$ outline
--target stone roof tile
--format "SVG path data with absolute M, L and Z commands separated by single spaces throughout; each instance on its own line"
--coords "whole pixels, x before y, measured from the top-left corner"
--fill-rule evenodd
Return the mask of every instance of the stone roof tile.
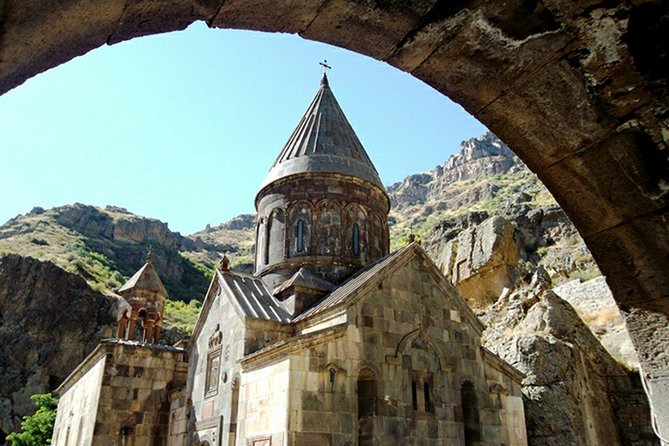
M 149 291 L 156 292 L 168 298 L 168 294 L 163 284 L 150 261 L 148 261 L 118 290 L 121 295 L 128 291 L 134 289 L 139 289 Z
M 327 292 L 331 291 L 336 287 L 332 283 L 314 274 L 305 267 L 301 267 L 296 273 L 279 287 L 273 291 L 273 295 L 277 295 L 290 288 L 295 286 L 299 286 L 319 291 Z
M 289 323 L 291 318 L 289 314 L 278 304 L 266 287 L 264 283 L 260 278 L 238 273 L 217 271 L 217 275 L 220 285 L 237 304 L 245 316 L 260 319 L 270 320 L 285 323 Z

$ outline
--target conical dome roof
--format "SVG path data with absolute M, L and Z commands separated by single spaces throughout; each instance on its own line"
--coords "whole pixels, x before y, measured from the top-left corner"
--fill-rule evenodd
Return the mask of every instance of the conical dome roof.
M 335 173 L 347 175 L 365 180 L 385 190 L 375 168 L 336 100 L 329 86 L 328 79 L 324 73 L 318 92 L 271 168 L 260 189 L 282 178 L 304 173 Z

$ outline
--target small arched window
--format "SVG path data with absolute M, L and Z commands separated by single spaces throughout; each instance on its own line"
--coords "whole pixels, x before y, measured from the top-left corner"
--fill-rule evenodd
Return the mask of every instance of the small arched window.
M 300 202 L 290 206 L 288 213 L 287 221 L 288 229 L 288 251 L 287 256 L 292 257 L 311 255 L 312 232 L 312 210 L 311 205 L 307 202 Z
M 360 231 L 358 223 L 354 223 L 352 231 L 353 231 L 352 238 L 352 249 L 355 256 L 359 256 L 360 254 Z
M 302 252 L 304 248 L 304 221 L 300 219 L 297 223 L 296 234 L 296 246 L 297 252 Z
M 266 266 L 269 262 L 270 237 L 272 222 L 271 218 L 269 219 L 268 220 L 267 225 L 265 229 L 265 241 L 264 239 L 265 244 L 263 252 L 263 262 Z

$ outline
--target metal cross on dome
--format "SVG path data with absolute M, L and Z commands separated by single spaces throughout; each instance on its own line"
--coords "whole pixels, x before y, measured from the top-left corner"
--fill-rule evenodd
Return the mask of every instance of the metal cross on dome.
M 332 69 L 332 67 L 327 64 L 327 60 L 324 59 L 323 62 L 319 62 L 319 66 L 320 64 L 323 68 L 323 74 L 327 74 L 326 73 L 328 69 Z

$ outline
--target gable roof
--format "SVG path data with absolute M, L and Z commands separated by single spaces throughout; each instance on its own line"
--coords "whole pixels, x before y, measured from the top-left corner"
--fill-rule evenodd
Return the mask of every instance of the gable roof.
M 155 270 L 151 261 L 147 261 L 119 290 L 119 293 L 123 294 L 133 289 L 138 289 L 155 292 L 168 298 L 168 294 L 163 284 Z
M 216 276 L 223 289 L 238 307 L 246 317 L 269 320 L 284 323 L 289 323 L 291 318 L 289 314 L 281 307 L 271 294 L 261 279 L 253 276 L 239 273 L 217 271 Z
M 484 325 L 477 317 L 464 299 L 455 288 L 444 276 L 418 243 L 415 242 L 377 261 L 355 275 L 331 293 L 293 319 L 294 323 L 302 322 L 313 316 L 332 310 L 350 305 L 356 301 L 356 297 L 362 296 L 392 275 L 394 271 L 405 265 L 415 257 L 419 257 L 425 268 L 445 294 L 451 297 L 459 308 L 460 313 L 480 335 L 484 329 Z
M 399 250 L 384 257 L 360 271 L 324 298 L 294 318 L 293 322 L 298 322 L 337 306 L 346 302 L 361 288 L 370 283 L 376 277 L 390 266 L 396 263 L 398 258 L 406 257 L 409 252 L 408 247 Z
M 223 272 L 216 270 L 206 294 L 191 337 L 196 340 L 208 316 L 212 303 L 216 296 L 219 289 L 228 297 L 233 307 L 241 319 L 248 317 L 286 323 L 290 323 L 290 316 L 271 295 L 264 283 L 261 279 L 245 274 L 229 271 Z
M 286 281 L 273 291 L 273 295 L 277 295 L 295 286 L 307 288 L 318 291 L 327 292 L 332 291 L 335 287 L 335 285 L 324 279 L 312 273 L 310 270 L 303 266 Z
M 272 166 L 260 189 L 279 179 L 302 173 L 338 173 L 359 178 L 371 183 L 385 191 L 384 187 L 374 166 L 331 91 L 327 77 L 324 75 L 318 92 Z

